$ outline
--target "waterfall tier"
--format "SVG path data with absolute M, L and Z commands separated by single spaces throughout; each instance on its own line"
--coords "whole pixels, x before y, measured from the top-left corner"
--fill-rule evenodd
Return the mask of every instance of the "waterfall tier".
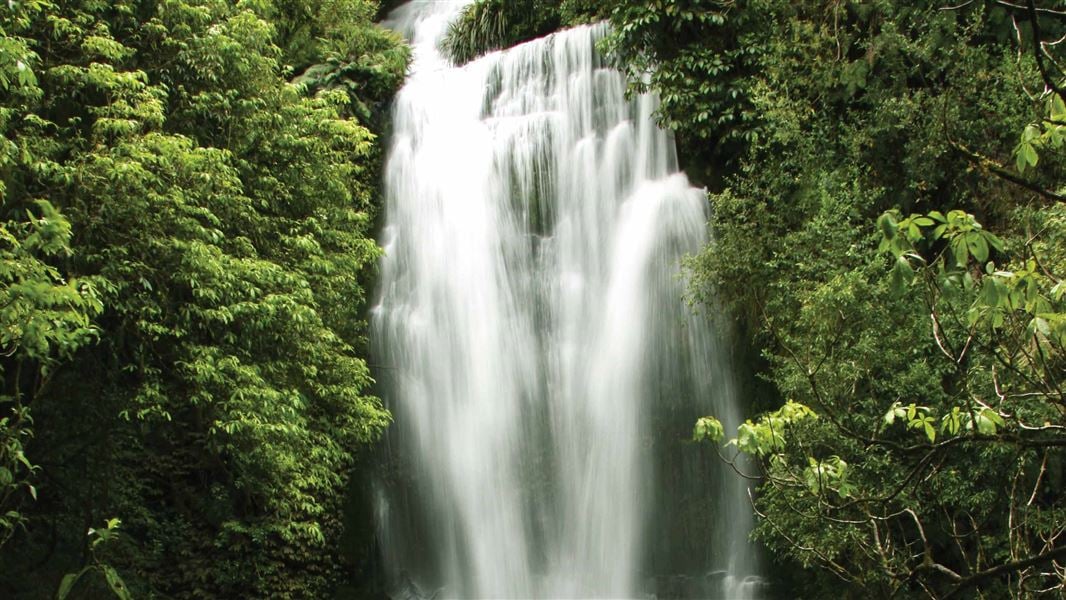
M 383 552 L 394 577 L 415 579 L 424 589 L 442 587 L 444 596 L 479 598 L 627 598 L 656 592 L 649 583 L 661 537 L 685 525 L 664 526 L 673 510 L 663 495 L 656 415 L 666 411 L 688 424 L 671 442 L 676 445 L 698 415 L 712 412 L 731 425 L 739 419 L 727 362 L 708 319 L 696 315 L 683 301 L 682 257 L 706 244 L 706 198 L 678 170 L 672 137 L 654 124 L 655 97 L 626 98 L 624 77 L 601 60 L 595 44 L 607 31 L 604 25 L 580 27 L 485 57 L 458 69 L 448 64 L 436 50 L 442 33 L 464 2 L 413 2 L 395 12 L 389 24 L 409 37 L 416 51 L 412 75 L 396 100 L 391 148 L 386 171 L 386 217 L 379 303 L 372 313 L 375 361 L 387 367 L 377 376 L 396 420 L 389 446 L 401 455 L 409 487 L 384 485 L 378 502 Z M 745 540 L 751 523 L 743 484 L 725 475 L 720 465 L 700 459 L 684 474 L 698 479 L 715 504 L 713 535 L 693 543 L 720 572 L 716 594 L 742 595 L 740 576 L 753 570 Z

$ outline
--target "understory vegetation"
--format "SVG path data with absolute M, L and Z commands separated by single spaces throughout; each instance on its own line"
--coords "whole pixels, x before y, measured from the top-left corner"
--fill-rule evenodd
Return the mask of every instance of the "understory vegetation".
M 409 52 L 398 37 L 373 25 L 378 3 L 366 0 L 167 0 L 13 0 L 0 9 L 0 256 L 0 373 L 0 597 L 325 598 L 357 577 L 369 540 L 341 543 L 348 484 L 362 447 L 379 437 L 391 417 L 369 393 L 362 311 L 368 268 L 381 252 L 371 237 L 381 148 L 370 128 L 405 75 Z

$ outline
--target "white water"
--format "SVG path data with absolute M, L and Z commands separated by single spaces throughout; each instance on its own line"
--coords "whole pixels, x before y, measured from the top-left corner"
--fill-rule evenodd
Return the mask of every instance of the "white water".
M 666 389 L 695 399 L 690 403 L 733 423 L 739 418 L 727 370 L 706 320 L 695 317 L 682 301 L 681 257 L 705 244 L 705 195 L 678 172 L 672 138 L 653 124 L 654 98 L 625 99 L 622 75 L 603 66 L 593 46 L 604 26 L 578 28 L 455 68 L 442 59 L 436 47 L 447 24 L 467 1 L 413 2 L 395 11 L 389 24 L 411 38 L 415 59 L 410 79 L 396 100 L 392 144 L 386 172 L 386 219 L 380 302 L 372 314 L 377 361 L 385 364 L 384 392 L 397 420 L 392 437 L 415 489 L 381 494 L 378 503 L 384 559 L 395 580 L 413 579 L 452 598 L 627 598 L 649 594 L 646 548 L 657 535 L 652 517 L 658 505 L 651 450 L 656 444 L 650 422 Z M 727 574 L 714 594 L 745 596 L 753 566 L 744 540 L 751 523 L 742 484 L 719 475 L 715 509 L 720 526 L 706 542 Z

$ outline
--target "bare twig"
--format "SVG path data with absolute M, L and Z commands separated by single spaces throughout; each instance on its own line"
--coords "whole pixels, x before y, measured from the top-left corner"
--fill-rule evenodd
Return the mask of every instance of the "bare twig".
M 959 581 L 957 586 L 944 596 L 944 600 L 957 597 L 964 591 L 980 583 L 985 580 L 1012 572 L 1019 571 L 1028 567 L 1054 561 L 1059 558 L 1066 557 L 1066 546 L 1062 546 L 1026 559 L 1004 563 L 976 573 Z
M 1034 0 L 1027 0 L 1027 7 L 1033 39 L 1033 48 L 1039 72 L 1047 87 L 1066 100 L 1066 91 L 1059 84 L 1055 82 L 1048 70 L 1045 60 L 1045 52 L 1042 43 L 1042 39 L 1038 13 L 1042 12 L 1036 8 Z M 1066 13 L 1055 13 L 1065 15 Z M 1001 1 L 1000 4 L 1006 4 Z

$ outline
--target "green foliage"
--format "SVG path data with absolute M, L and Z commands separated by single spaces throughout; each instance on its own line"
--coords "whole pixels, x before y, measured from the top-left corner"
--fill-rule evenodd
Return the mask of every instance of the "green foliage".
M 45 260 L 69 256 L 71 231 L 70 224 L 49 201 L 39 199 L 33 201 L 34 209 L 26 210 L 25 221 L 9 221 L 0 225 L 0 281 L 4 286 L 0 296 L 0 346 L 4 355 L 19 362 L 34 361 L 46 372 L 56 361 L 69 359 L 73 352 L 92 340 L 96 330 L 90 325 L 90 318 L 101 311 L 102 307 L 92 282 L 65 278 L 59 270 Z
M 121 521 L 115 518 L 108 520 L 104 529 L 89 528 L 88 535 L 91 541 L 89 547 L 92 558 L 91 564 L 74 573 L 69 573 L 62 578 L 54 600 L 66 600 L 78 585 L 80 581 L 88 575 L 98 574 L 103 576 L 107 586 L 114 596 L 122 600 L 131 600 L 132 596 L 118 572 L 111 566 L 101 561 L 97 555 L 97 551 L 104 545 L 111 543 L 116 539 Z
M 370 236 L 381 151 L 366 125 L 403 79 L 408 53 L 396 37 L 371 24 L 377 2 L 345 0 L 315 2 L 180 0 L 164 2 L 70 0 L 58 2 L 15 2 L 0 17 L 0 132 L 0 189 L 4 203 L 0 255 L 3 391 L 0 420 L 0 540 L 14 539 L 3 547 L 0 594 L 41 598 L 63 582 L 70 597 L 97 597 L 96 583 L 121 596 L 323 598 L 345 577 L 340 550 L 341 506 L 360 447 L 380 436 L 390 417 L 369 389 L 362 310 L 369 271 L 380 252 Z M 121 515 L 124 535 L 108 541 L 106 562 L 84 559 L 84 528 L 110 515 Z M 294 69 L 307 69 L 299 85 L 287 83 Z M 90 545 L 110 535 L 98 529 Z
M 735 445 L 740 451 L 750 454 L 761 456 L 768 456 L 781 450 L 786 442 L 785 436 L 790 428 L 808 419 L 814 419 L 818 417 L 810 408 L 792 401 L 788 401 L 779 410 L 763 415 L 755 422 L 749 420 L 738 427 L 737 437 L 729 441 L 727 445 Z
M 503 49 L 549 34 L 563 27 L 586 23 L 605 18 L 611 3 L 585 0 L 477 0 L 464 8 L 457 19 L 450 25 L 442 44 L 443 52 L 458 64 L 463 64 L 492 51 Z
M 1029 168 L 1036 167 L 1039 159 L 1038 151 L 1047 149 L 1053 151 L 1061 149 L 1066 135 L 1066 104 L 1061 96 L 1057 94 L 1049 94 L 1046 103 L 1046 115 L 1038 122 L 1027 126 L 1023 129 L 1019 143 L 1014 149 L 1016 169 L 1020 172 L 1024 172 Z
M 259 3 L 256 13 L 274 28 L 272 40 L 281 51 L 281 60 L 283 64 L 299 69 L 331 57 L 364 57 L 373 52 L 390 50 L 395 44 L 381 44 L 382 38 L 394 40 L 393 35 L 375 27 L 372 22 L 378 9 L 378 2 L 371 0 L 275 0 L 271 2 Z
M 36 476 L 40 470 L 26 453 L 33 436 L 32 407 L 57 367 L 94 340 L 97 333 L 90 320 L 103 309 L 96 288 L 90 280 L 71 276 L 61 265 L 71 257 L 71 224 L 43 192 L 21 190 L 16 173 L 27 168 L 48 168 L 36 162 L 31 150 L 11 139 L 10 133 L 22 127 L 37 129 L 45 124 L 26 112 L 43 96 L 38 73 L 39 57 L 29 36 L 32 24 L 49 6 L 46 2 L 12 2 L 0 16 L 0 131 L 4 136 L 0 142 L 0 347 L 0 535 L 0 550 L 25 524 L 38 495 Z
M 280 31 L 274 38 L 282 50 L 281 60 L 299 74 L 294 81 L 306 93 L 338 89 L 347 93 L 348 103 L 341 111 L 346 115 L 351 115 L 366 125 L 379 125 L 382 114 L 393 94 L 402 84 L 410 57 L 409 49 L 397 34 L 374 25 L 370 20 L 377 10 L 377 3 L 364 0 L 318 0 L 314 2 L 278 2 L 270 19 Z
M 3 286 L 0 296 L 0 345 L 3 359 L 0 365 L 4 385 L 0 400 L 0 548 L 8 541 L 25 518 L 19 507 L 29 499 L 36 500 L 37 492 L 32 480 L 38 469 L 27 458 L 25 447 L 32 436 L 32 419 L 30 406 L 57 365 L 69 359 L 76 350 L 92 342 L 97 332 L 89 320 L 103 309 L 91 282 L 68 279 L 45 260 L 69 255 L 70 224 L 47 200 L 35 200 L 36 213 L 27 209 L 26 221 L 0 221 L 0 282 Z
M 611 4 L 610 21 L 614 29 L 606 44 L 606 49 L 629 76 L 633 92 L 656 92 L 661 102 L 659 120 L 662 126 L 677 132 L 680 140 L 689 150 L 685 158 L 693 174 L 705 178 L 717 165 L 727 163 L 738 149 L 758 139 L 760 118 L 751 101 L 753 78 L 764 49 L 760 35 L 775 24 L 774 19 L 781 3 L 759 1 L 727 2 L 716 0 L 659 1 L 619 0 Z
M 697 420 L 693 433 L 692 440 L 696 442 L 708 441 L 718 443 L 724 438 L 724 430 L 723 426 L 719 420 L 713 417 L 704 417 Z
M 1058 531 L 1066 518 L 1061 470 L 1063 455 L 1062 375 L 1065 371 L 1062 336 L 1065 205 L 1056 199 L 1064 174 L 1057 124 L 1061 99 L 1027 92 L 1047 87 L 1033 59 L 1026 12 L 1001 3 L 972 3 L 949 9 L 939 3 L 813 2 L 705 3 L 691 30 L 684 15 L 698 3 L 664 6 L 622 2 L 614 18 L 616 54 L 639 57 L 633 74 L 652 69 L 673 75 L 649 75 L 642 85 L 674 100 L 663 103 L 663 122 L 679 130 L 680 151 L 713 186 L 713 244 L 689 262 L 695 299 L 727 303 L 766 361 L 760 375 L 778 395 L 758 399 L 761 413 L 738 429 L 735 450 L 753 456 L 765 477 L 756 498 L 757 534 L 779 561 L 794 564 L 784 585 L 804 596 L 909 597 L 1029 596 L 1060 593 L 1062 579 L 1050 561 L 1063 553 Z M 719 57 L 728 68 L 725 78 L 685 70 L 687 45 L 709 61 Z M 786 424 L 777 408 L 784 397 L 808 407 L 817 417 Z M 699 85 L 731 86 L 733 93 L 684 96 Z M 1041 17 L 1045 40 L 1061 36 L 1060 25 Z M 706 140 L 727 138 L 738 142 L 711 146 Z M 713 128 L 698 119 L 707 107 Z M 706 424 L 699 439 L 715 440 Z
M 489 52 L 509 47 L 547 34 L 557 29 L 560 25 L 557 0 L 477 0 L 464 8 L 457 19 L 450 25 L 442 44 L 443 52 L 458 64 L 463 64 Z
M 936 269 L 945 276 L 949 273 L 965 278 L 971 257 L 980 265 L 987 263 L 991 250 L 1003 252 L 1003 243 L 997 236 L 983 229 L 973 216 L 960 210 L 952 210 L 945 215 L 935 210 L 926 215 L 913 215 L 901 220 L 897 212 L 887 212 L 878 219 L 877 224 L 883 238 L 878 250 L 891 252 L 895 260 L 892 271 L 892 287 L 898 293 L 902 293 L 904 286 L 914 283 L 915 267 L 928 264 L 919 251 L 918 244 L 928 245 L 943 241 L 947 243 L 935 260 Z
M 562 0 L 559 4 L 559 14 L 563 26 L 571 26 L 603 20 L 607 18 L 612 5 L 612 0 Z
M 331 54 L 325 60 L 307 68 L 293 81 L 307 93 L 315 93 L 322 90 L 341 90 L 346 93 L 348 102 L 342 112 L 353 116 L 363 123 L 379 125 L 385 108 L 394 91 L 402 84 L 410 56 L 408 47 L 400 42 L 395 34 L 382 29 L 372 28 L 367 31 L 367 42 L 362 53 L 349 55 Z

